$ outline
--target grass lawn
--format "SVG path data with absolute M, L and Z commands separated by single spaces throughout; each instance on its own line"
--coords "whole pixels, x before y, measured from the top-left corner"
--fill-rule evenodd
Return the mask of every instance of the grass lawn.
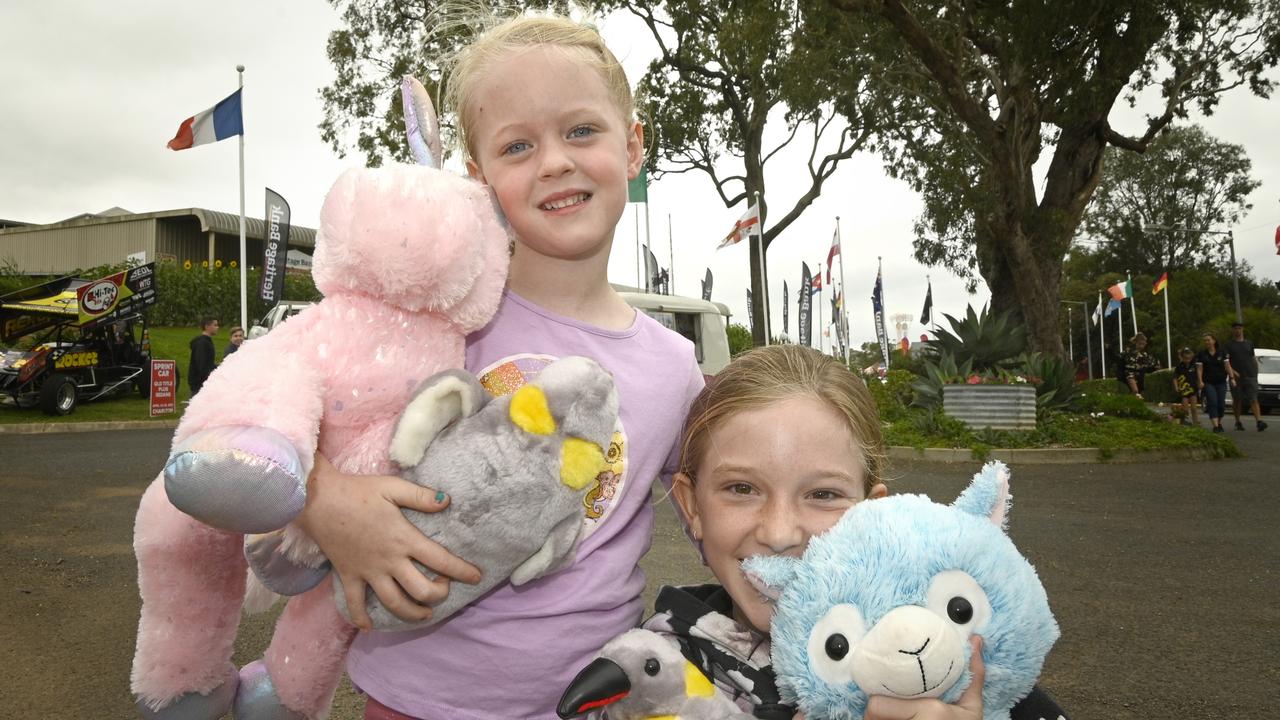
M 133 391 L 116 395 L 93 402 L 78 404 L 74 412 L 65 416 L 53 416 L 45 414 L 37 408 L 21 409 L 9 404 L 0 406 L 0 424 L 43 423 L 64 423 L 143 420 L 148 421 L 177 420 L 185 408 L 183 402 L 189 399 L 190 393 L 185 376 L 190 357 L 189 342 L 198 333 L 197 329 L 185 327 L 153 327 L 149 329 L 153 358 L 175 360 L 181 378 L 177 396 L 177 412 L 152 418 L 149 413 L 149 401 L 141 398 Z M 227 333 L 223 330 L 214 340 L 220 362 L 221 353 L 227 342 Z

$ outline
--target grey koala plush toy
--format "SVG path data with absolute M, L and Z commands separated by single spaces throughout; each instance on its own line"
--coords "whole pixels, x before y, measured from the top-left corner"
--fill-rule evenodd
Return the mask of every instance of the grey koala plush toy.
M 441 512 L 425 513 L 405 508 L 405 516 L 429 538 L 482 571 L 479 584 L 453 583 L 446 599 L 434 606 L 432 618 L 415 624 L 402 621 L 385 608 L 370 589 L 365 602 L 375 630 L 404 630 L 436 624 L 506 580 L 518 586 L 571 565 L 583 529 L 584 495 L 605 465 L 605 455 L 617 423 L 618 401 L 611 375 L 592 360 L 569 356 L 547 365 L 536 378 L 512 394 L 493 399 L 470 372 L 447 370 L 428 378 L 399 418 L 392 440 L 390 457 L 405 470 L 400 474 L 413 482 L 448 493 L 451 503 Z M 341 581 L 334 573 L 337 608 L 350 620 Z M 435 576 L 422 565 L 417 567 L 430 577 Z

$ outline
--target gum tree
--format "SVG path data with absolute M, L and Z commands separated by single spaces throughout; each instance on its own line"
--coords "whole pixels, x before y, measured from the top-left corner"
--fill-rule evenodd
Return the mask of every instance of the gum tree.
M 1107 148 L 1142 154 L 1174 119 L 1186 117 L 1190 108 L 1211 114 L 1223 93 L 1242 87 L 1266 98 L 1274 85 L 1264 74 L 1276 64 L 1280 46 L 1280 0 L 1090 0 L 1078 2 L 950 0 L 810 0 L 803 6 L 809 22 L 830 21 L 832 8 L 873 30 L 866 35 L 847 34 L 838 46 L 849 58 L 876 58 L 875 86 L 886 104 L 893 102 L 899 126 L 884 125 L 887 141 L 882 148 L 889 170 L 921 192 L 926 209 L 917 222 L 916 258 L 925 263 L 946 266 L 974 283 L 980 275 L 991 289 L 993 311 L 1010 310 L 1023 317 L 1034 349 L 1062 354 L 1058 305 L 1063 259 L 1100 182 Z M 1115 104 L 1123 101 L 1146 109 L 1146 121 L 1136 126 L 1113 126 Z M 833 92 L 855 92 L 841 72 L 824 79 Z M 1032 167 L 1043 160 L 1047 169 L 1038 178 Z

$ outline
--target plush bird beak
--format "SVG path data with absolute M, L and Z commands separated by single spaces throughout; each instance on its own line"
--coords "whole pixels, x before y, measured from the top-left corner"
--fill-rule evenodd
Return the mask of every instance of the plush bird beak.
M 620 666 L 605 658 L 597 658 L 580 672 L 568 686 L 557 707 L 557 715 L 565 720 L 583 715 L 592 710 L 619 701 L 628 695 L 631 689 L 631 684 Z

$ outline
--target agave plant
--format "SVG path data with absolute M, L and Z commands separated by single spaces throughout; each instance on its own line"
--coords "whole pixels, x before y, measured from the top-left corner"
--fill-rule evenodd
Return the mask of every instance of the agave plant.
M 970 304 L 963 319 L 958 319 L 948 314 L 943 314 L 951 326 L 951 331 L 937 329 L 937 339 L 931 342 L 940 355 L 950 353 L 957 363 L 969 362 L 974 372 L 983 373 L 1012 368 L 1017 365 L 1017 357 L 1026 350 L 1026 335 L 1022 326 L 1012 322 L 1008 313 L 995 314 L 990 312 L 985 304 L 979 314 Z
M 927 408 L 934 408 L 941 405 L 943 398 L 943 385 L 962 381 L 974 373 L 972 357 L 959 363 L 953 354 L 943 349 L 935 359 L 928 359 L 924 364 L 924 375 L 914 382 L 912 386 L 915 396 L 911 405 Z
M 1023 374 L 1036 385 L 1037 401 L 1037 413 L 1066 409 L 1080 395 L 1080 389 L 1075 383 L 1073 368 L 1059 356 L 1037 352 L 1020 354 L 1016 361 Z

